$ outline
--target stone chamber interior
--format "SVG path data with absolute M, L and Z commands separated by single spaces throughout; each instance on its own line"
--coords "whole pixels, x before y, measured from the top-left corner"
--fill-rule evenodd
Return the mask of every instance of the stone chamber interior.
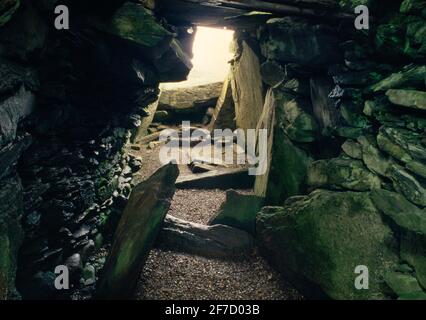
M 0 5 L 0 299 L 230 298 L 263 299 L 426 299 L 426 2 L 422 0 L 276 0 L 262 1 L 156 0 L 60 1 L 70 9 L 70 30 L 58 30 L 54 27 L 56 0 L 1 0 Z M 220 166 L 208 163 L 158 165 L 159 132 L 170 127 L 179 131 L 178 142 L 187 139 L 178 124 L 189 119 L 198 129 L 268 129 L 268 160 L 266 174 L 248 177 L 246 166 Z M 185 81 L 192 67 L 192 46 L 198 26 L 234 29 L 230 70 L 224 81 L 190 88 L 159 91 L 159 84 Z M 370 9 L 370 29 L 356 30 L 354 8 L 363 3 Z M 55 267 L 65 264 L 69 271 L 70 289 L 57 290 Z M 178 264 L 179 272 L 193 277 L 194 286 L 187 288 L 170 274 Z M 368 289 L 356 288 L 358 266 L 368 268 Z M 203 287 L 211 273 L 216 285 Z M 201 210 L 213 211 L 211 216 L 197 216 Z M 231 288 L 241 289 L 241 295 L 230 295 Z M 185 291 L 189 295 L 180 295 L 172 290 Z

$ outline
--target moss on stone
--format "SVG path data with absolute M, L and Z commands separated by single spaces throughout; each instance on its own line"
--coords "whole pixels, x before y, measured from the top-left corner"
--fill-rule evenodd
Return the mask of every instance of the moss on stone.
M 369 197 L 369 193 L 361 192 L 335 192 L 319 190 L 308 196 L 290 198 L 283 207 L 265 207 L 258 216 L 257 233 L 261 251 L 278 269 L 295 281 L 305 294 L 312 294 L 312 287 L 334 299 L 379 299 L 387 296 L 383 276 L 398 263 L 398 258 L 396 242 L 391 230 L 382 220 L 380 212 L 376 209 Z M 355 275 L 354 270 L 359 265 L 366 265 L 369 269 L 369 290 L 357 290 L 354 285 Z

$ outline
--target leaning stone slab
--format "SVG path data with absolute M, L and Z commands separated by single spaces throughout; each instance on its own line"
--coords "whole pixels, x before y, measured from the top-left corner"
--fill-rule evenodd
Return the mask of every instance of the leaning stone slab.
M 103 270 L 98 289 L 97 298 L 102 299 L 123 299 L 128 298 L 132 295 L 140 273 L 146 261 L 148 255 L 157 236 L 170 205 L 175 189 L 175 181 L 178 176 L 179 172 L 177 165 L 169 164 L 161 168 L 151 177 L 134 188 L 127 205 L 122 215 L 114 237 L 113 244 Z
M 183 175 L 178 178 L 176 182 L 177 188 L 182 189 L 194 188 L 209 189 L 213 189 L 217 188 L 221 189 L 240 188 L 249 188 L 253 187 L 254 181 L 254 176 L 249 176 L 247 168 L 223 168 L 221 169 L 215 170 L 199 174 L 193 174 Z
M 208 226 L 190 222 L 176 218 L 172 216 L 168 215 L 165 220 L 163 229 L 160 235 L 159 244 L 162 248 L 208 257 L 220 258 L 240 256 L 249 254 L 253 248 L 254 240 L 247 232 L 224 225 L 218 225 Z

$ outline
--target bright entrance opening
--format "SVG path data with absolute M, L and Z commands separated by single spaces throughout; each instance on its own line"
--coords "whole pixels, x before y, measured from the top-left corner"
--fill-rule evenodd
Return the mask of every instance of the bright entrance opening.
M 234 31 L 225 29 L 202 27 L 197 27 L 197 32 L 195 38 L 193 49 L 194 56 L 192 61 L 193 67 L 186 81 L 174 83 L 165 83 L 160 86 L 164 90 L 178 88 L 183 88 L 224 81 L 225 78 L 229 71 L 229 61 L 233 58 L 233 54 L 231 51 L 231 47 Z

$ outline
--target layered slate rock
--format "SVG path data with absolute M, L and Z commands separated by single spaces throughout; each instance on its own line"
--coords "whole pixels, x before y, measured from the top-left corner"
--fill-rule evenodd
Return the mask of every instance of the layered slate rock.
M 381 184 L 380 178 L 367 169 L 364 165 L 362 161 L 349 159 L 336 158 L 329 160 L 321 160 L 313 162 L 308 169 L 307 178 L 307 183 L 310 187 L 317 188 L 345 189 L 357 191 L 366 191 L 380 188 Z
M 107 299 L 127 298 L 131 296 L 133 292 L 141 270 L 145 262 L 162 224 L 170 205 L 175 189 L 174 185 L 179 173 L 177 166 L 170 164 L 161 168 L 151 177 L 134 188 L 121 218 L 114 236 L 113 244 L 103 270 L 102 276 L 100 280 L 98 292 L 98 298 Z
M 381 189 L 372 191 L 372 198 L 375 204 L 384 214 L 388 216 L 400 227 L 405 230 L 420 234 L 426 237 L 426 211 L 419 208 L 410 202 L 401 194 Z
M 391 103 L 404 107 L 420 110 L 426 110 L 426 92 L 424 92 L 413 90 L 399 90 L 391 89 L 386 92 L 386 96 L 387 95 Z
M 277 268 L 296 282 L 305 292 L 319 296 L 323 295 L 335 299 L 375 299 L 384 297 L 386 290 L 384 286 L 383 277 L 398 261 L 398 255 L 394 246 L 396 242 L 391 229 L 382 221 L 381 214 L 375 207 L 370 198 L 369 193 L 359 192 L 334 192 L 322 190 L 318 190 L 307 196 L 294 197 L 287 200 L 283 207 L 266 207 L 260 212 L 257 222 L 257 239 L 263 254 Z M 354 285 L 354 270 L 357 265 L 366 265 L 369 269 L 369 290 L 357 290 Z
M 255 234 L 256 217 L 264 202 L 264 198 L 253 195 L 249 195 L 241 194 L 234 190 L 228 190 L 226 194 L 226 200 L 216 215 L 209 220 L 209 225 L 221 224 L 244 230 L 253 235 Z
M 251 235 L 244 231 L 229 226 L 217 224 L 210 226 L 190 222 L 168 215 L 165 220 L 164 226 L 159 239 L 159 244 L 162 248 L 199 255 L 207 257 L 221 258 L 228 257 L 235 257 L 249 255 L 253 247 L 254 241 Z

